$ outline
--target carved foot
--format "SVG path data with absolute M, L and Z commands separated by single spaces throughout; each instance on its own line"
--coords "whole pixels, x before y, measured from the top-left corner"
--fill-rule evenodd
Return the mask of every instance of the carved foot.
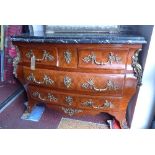
M 121 111 L 119 112 L 114 112 L 113 115 L 117 121 L 118 121 L 121 128 L 122 129 L 128 129 L 129 128 L 128 125 L 126 118 L 126 114 L 125 111 Z
M 129 129 L 126 119 L 123 119 L 120 123 L 121 128 L 124 129 Z
M 32 109 L 32 106 L 29 106 L 31 105 L 27 102 L 24 103 L 24 104 L 26 107 L 26 111 L 27 113 L 31 113 Z
M 29 99 L 27 106 L 27 109 L 28 113 L 31 113 L 33 108 L 37 103 L 38 102 L 32 99 Z
M 115 119 L 111 120 L 107 120 L 107 122 L 109 125 L 110 129 L 120 129 L 121 128 L 118 121 Z
M 27 110 L 29 114 L 30 112 L 31 114 L 33 106 L 27 106 Z

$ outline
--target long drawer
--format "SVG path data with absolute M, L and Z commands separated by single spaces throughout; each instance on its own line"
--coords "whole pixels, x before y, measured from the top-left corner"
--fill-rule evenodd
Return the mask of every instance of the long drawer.
M 50 87 L 53 89 L 60 89 L 68 91 L 72 91 L 89 94 L 94 95 L 103 95 L 122 96 L 125 77 L 125 75 L 123 74 L 104 74 L 88 73 L 74 72 L 60 71 L 44 69 L 38 69 L 32 70 L 28 67 L 23 67 L 23 71 L 25 80 L 29 83 L 42 86 Z
M 78 95 L 76 94 L 57 91 L 52 90 L 49 88 L 42 88 L 29 85 L 28 87 L 28 91 L 29 91 L 32 98 L 41 102 L 48 103 L 46 104 L 62 105 L 66 107 L 74 107 L 82 109 L 91 110 L 99 110 L 103 111 L 112 110 L 116 111 L 120 108 L 120 104 L 121 98 L 107 97 L 95 97 L 87 95 Z

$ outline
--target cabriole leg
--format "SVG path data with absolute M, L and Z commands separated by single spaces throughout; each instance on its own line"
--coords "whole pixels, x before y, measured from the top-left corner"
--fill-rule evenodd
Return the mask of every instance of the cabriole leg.
M 117 121 L 118 120 L 122 129 L 128 129 L 129 128 L 128 125 L 126 118 L 126 112 L 122 111 L 115 113 L 115 117 Z

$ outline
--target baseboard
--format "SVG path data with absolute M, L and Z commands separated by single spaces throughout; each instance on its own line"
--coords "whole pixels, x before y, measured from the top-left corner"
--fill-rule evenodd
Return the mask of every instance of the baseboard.
M 25 91 L 23 87 L 21 87 L 18 89 L 4 101 L 0 104 L 0 113 L 7 107 L 17 98 Z

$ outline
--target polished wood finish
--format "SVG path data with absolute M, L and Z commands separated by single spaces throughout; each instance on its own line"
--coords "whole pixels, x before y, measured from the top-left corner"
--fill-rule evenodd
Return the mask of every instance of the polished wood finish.
M 77 64 L 78 60 L 77 55 L 77 49 L 75 48 L 69 47 L 66 47 L 62 48 L 58 48 L 58 56 L 59 54 L 58 61 L 59 64 L 57 65 L 62 68 L 77 68 Z M 67 62 L 65 58 L 64 58 L 66 53 L 70 54 L 70 60 L 68 61 Z
M 23 69 L 24 79 L 25 79 L 27 83 L 32 84 L 37 84 L 35 85 L 50 87 L 54 89 L 66 90 L 71 91 L 75 91 L 81 93 L 85 93 L 93 95 L 104 95 L 122 96 L 123 90 L 124 81 L 125 75 L 123 74 L 101 74 L 83 73 L 70 72 L 64 71 L 60 71 L 44 69 L 38 69 L 32 70 L 28 67 L 23 67 Z M 111 89 L 108 89 L 104 91 L 95 91 L 94 89 L 88 88 L 84 88 L 83 89 L 82 84 L 87 83 L 88 80 L 89 82 L 89 79 L 93 79 L 95 87 L 98 88 L 107 88 L 108 79 L 109 80 L 111 80 L 117 87 L 115 91 L 115 89 L 109 90 Z M 45 75 L 46 75 L 54 82 L 51 84 L 47 84 L 47 85 L 44 83 L 38 84 L 38 83 L 27 79 L 33 74 L 36 80 L 36 81 L 41 82 L 43 81 Z M 69 87 L 66 87 L 68 86 L 64 84 L 64 79 L 65 77 L 69 77 L 71 79 L 71 83 Z
M 115 110 L 122 106 L 120 104 L 121 100 L 121 96 L 120 98 L 116 97 L 101 97 L 103 96 L 98 97 L 89 95 L 85 95 L 72 93 L 68 93 L 52 90 L 48 88 L 38 88 L 35 86 L 28 86 L 28 90 L 30 93 L 31 98 L 32 98 L 39 101 L 43 101 L 44 103 L 51 104 L 62 105 L 70 107 L 74 107 L 79 108 L 93 110 L 102 111 Z M 84 103 L 88 101 L 90 101 L 94 103 L 94 105 L 93 106 L 89 105 L 90 106 L 85 105 Z M 104 106 L 104 103 L 106 103 L 106 101 L 110 103 L 111 101 L 111 106 L 108 107 Z M 49 93 L 54 96 L 54 101 L 52 98 L 51 101 L 48 97 Z M 40 93 L 40 97 L 36 96 L 33 95 L 34 92 L 38 92 Z M 67 102 L 66 98 L 68 97 L 72 98 L 71 102 Z
M 37 59 L 39 60 L 35 62 L 38 64 L 42 64 L 44 63 L 45 65 L 56 66 L 57 66 L 57 61 L 58 57 L 57 59 L 58 56 L 56 48 L 45 48 L 47 49 L 41 48 L 37 48 L 26 47 L 22 48 L 23 53 L 22 51 L 21 55 L 21 62 L 27 62 L 29 63 L 31 59 L 32 55 L 34 55 L 36 59 Z M 53 59 L 51 60 L 41 60 L 43 57 L 45 51 L 45 49 L 47 53 L 53 57 Z
M 124 70 L 127 62 L 126 63 L 127 59 L 128 50 L 124 50 L 123 48 L 123 50 L 120 48 L 104 48 L 100 49 L 80 49 L 78 50 L 79 54 L 79 62 L 78 67 L 82 68 L 86 68 L 103 69 L 120 69 Z M 89 62 L 89 63 L 84 62 L 83 59 L 84 57 L 85 59 L 88 55 L 92 55 L 93 53 L 96 57 L 96 61 L 98 62 L 102 62 L 106 64 L 104 65 L 98 65 L 94 63 Z M 120 61 L 118 63 L 114 61 L 114 62 L 111 63 L 115 65 L 110 65 L 112 64 L 108 63 L 108 58 L 110 54 L 114 54 L 113 55 L 118 57 L 119 59 L 120 57 Z
M 137 80 L 134 74 L 132 66 L 132 58 L 136 50 L 143 47 L 139 44 L 130 45 L 124 44 L 63 44 L 41 43 L 31 43 L 13 42 L 19 50 L 21 58 L 17 68 L 17 77 L 23 85 L 27 84 L 28 102 L 29 100 L 28 108 L 30 112 L 34 105 L 40 102 L 44 102 L 48 108 L 53 108 L 70 116 L 77 115 L 83 115 L 90 114 L 95 115 L 102 112 L 107 113 L 115 117 L 119 121 L 122 128 L 127 124 L 126 119 L 126 112 L 128 104 L 132 96 L 135 94 L 137 85 Z M 30 61 L 32 54 L 28 59 L 27 54 L 32 50 L 36 58 L 36 66 L 35 70 L 31 70 L 30 65 Z M 47 53 L 55 58 L 49 60 L 47 55 Z

